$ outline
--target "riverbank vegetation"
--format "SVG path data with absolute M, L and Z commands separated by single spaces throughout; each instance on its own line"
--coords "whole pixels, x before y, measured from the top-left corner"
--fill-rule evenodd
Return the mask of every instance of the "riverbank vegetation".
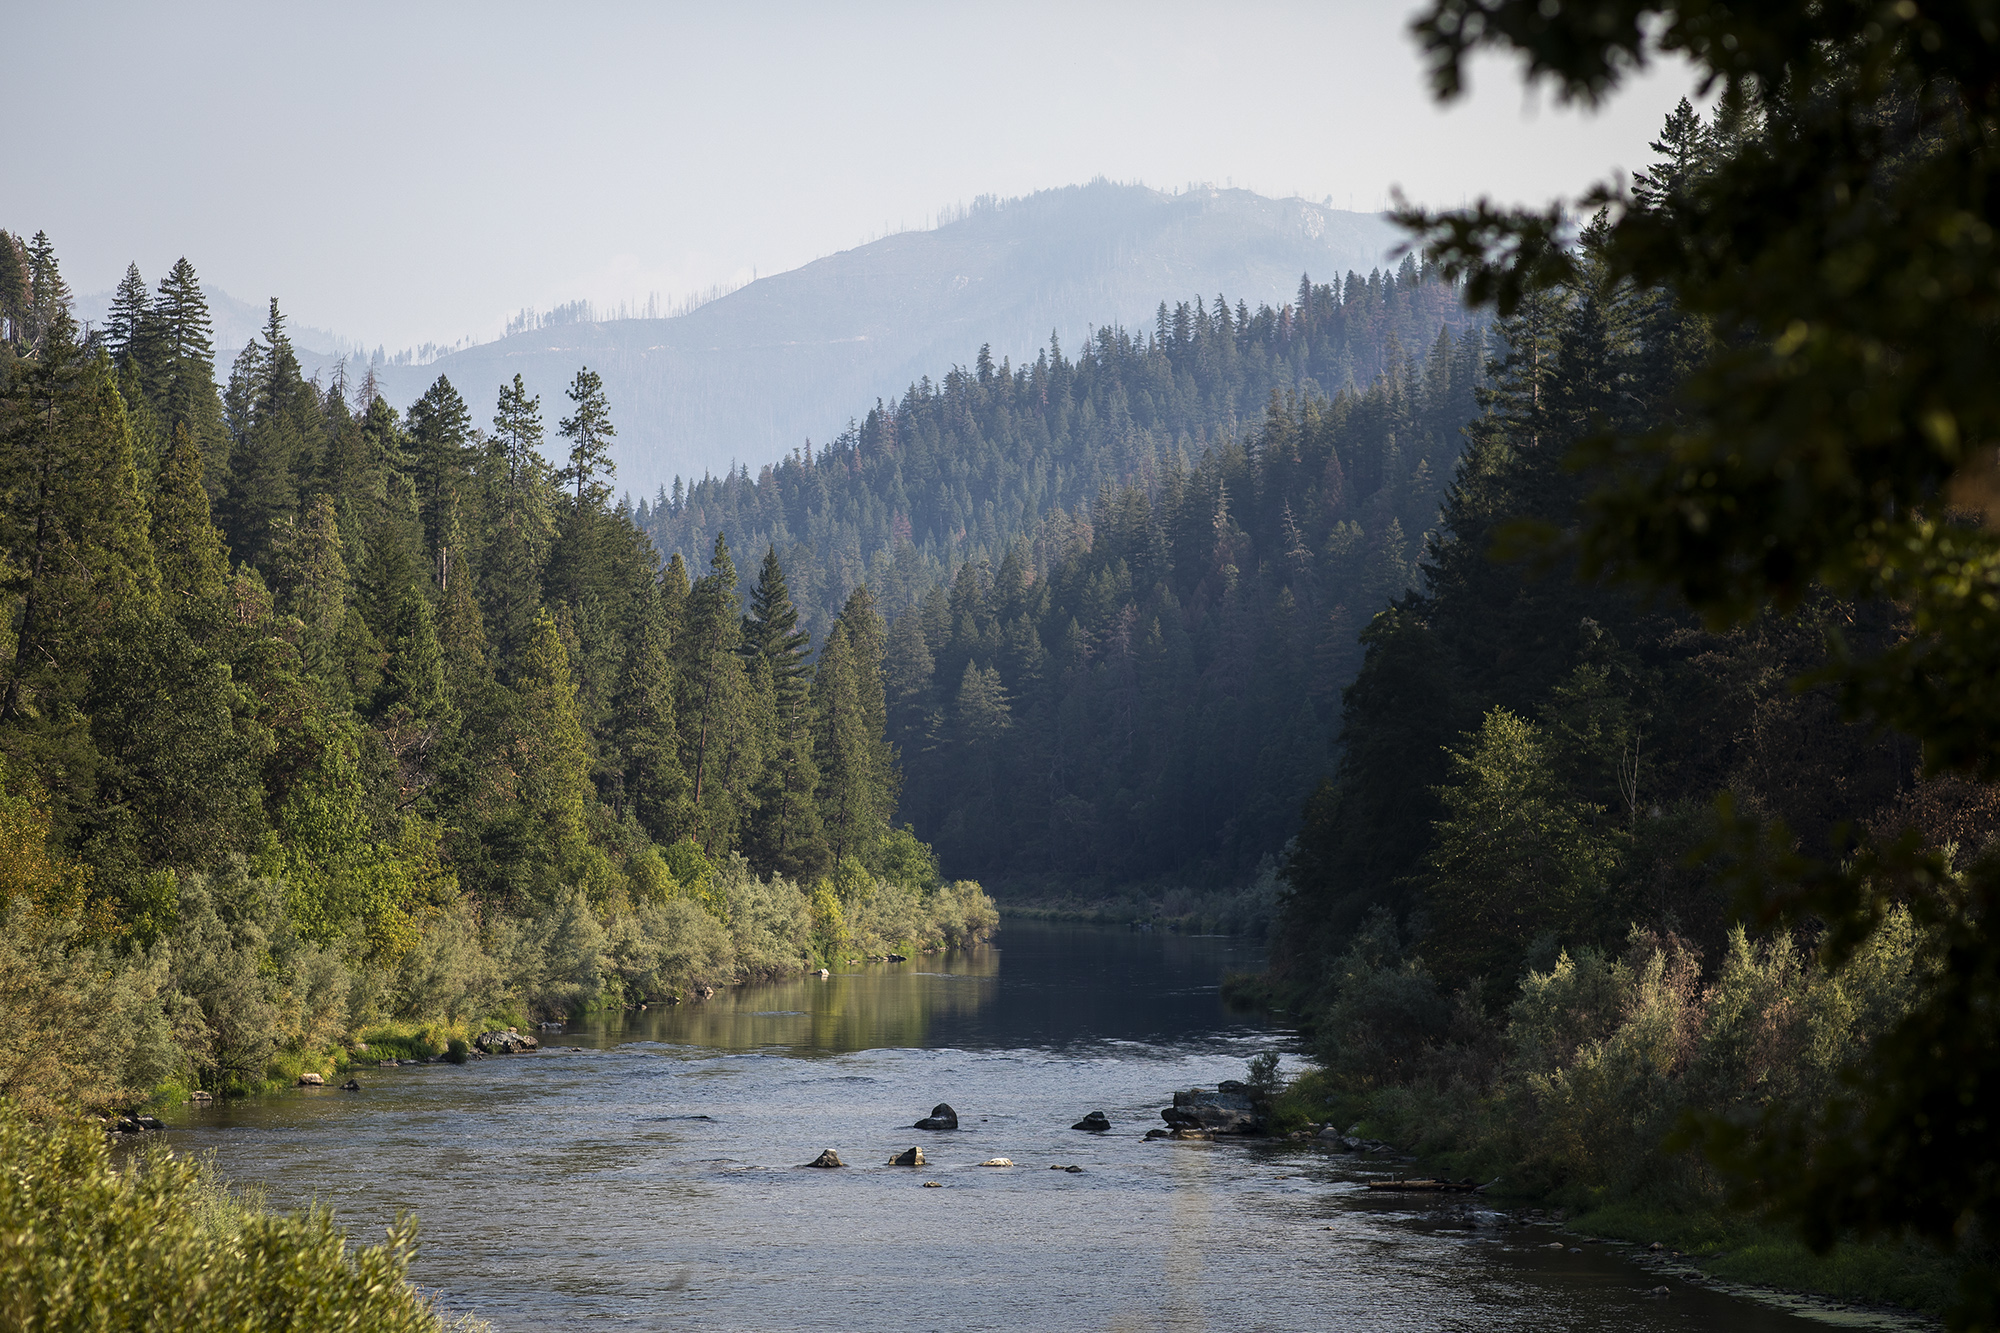
M 731 551 L 718 536 L 698 577 L 679 559 L 662 563 L 609 486 L 614 423 L 598 379 L 579 371 L 558 428 L 568 465 L 545 462 L 542 407 L 518 382 L 500 388 L 490 432 L 444 378 L 402 414 L 364 384 L 303 380 L 277 308 L 218 388 L 202 289 L 185 260 L 154 291 L 130 271 L 106 330 L 79 330 L 51 243 L 0 236 L 0 841 L 0 1092 L 37 1111 L 128 1103 L 162 1087 L 250 1087 L 339 1060 L 370 1027 L 457 1035 L 482 1017 L 564 1014 L 817 966 L 825 960 L 970 942 L 994 924 L 978 886 L 944 881 L 927 846 L 891 822 L 901 776 L 886 734 L 882 620 L 866 587 L 852 588 L 819 643 L 800 628 L 780 562 L 767 550 L 745 605 Z
M 480 1333 L 488 1326 L 467 1316 L 447 1317 L 405 1280 L 416 1232 L 413 1219 L 397 1224 L 381 1246 L 354 1246 L 322 1207 L 282 1216 L 265 1212 L 259 1199 L 230 1191 L 207 1165 L 158 1150 L 116 1165 L 101 1130 L 80 1124 L 34 1124 L 5 1100 L 0 1102 L 0 1236 L 0 1325 L 27 1333 L 86 1327 L 112 1333 L 169 1327 L 200 1332 L 276 1326 L 308 1333 L 363 1328 L 391 1333 Z
M 1373 618 L 1344 708 L 1337 770 L 1313 798 L 1286 865 L 1288 892 L 1263 995 L 1302 1017 L 1321 1068 L 1292 1091 L 1300 1119 L 1337 1119 L 1513 1189 L 1559 1201 L 1616 1235 L 1664 1227 L 1734 1250 L 1723 1270 L 1950 1310 L 1957 1328 L 1999 1327 L 2000 1088 L 1994 900 L 2000 886 L 1999 709 L 1991 628 L 2000 545 L 1991 523 L 1996 292 L 1991 201 L 1994 33 L 1915 7 L 1822 10 L 1796 24 L 1666 5 L 1655 28 L 1564 25 L 1569 6 L 1441 1 L 1416 25 L 1446 94 L 1474 44 L 1509 46 L 1570 97 L 1598 98 L 1650 41 L 1696 58 L 1724 94 L 1708 117 L 1683 102 L 1632 187 L 1593 195 L 1581 220 L 1563 212 L 1406 215 L 1427 254 L 1497 307 L 1496 355 L 1418 587 Z

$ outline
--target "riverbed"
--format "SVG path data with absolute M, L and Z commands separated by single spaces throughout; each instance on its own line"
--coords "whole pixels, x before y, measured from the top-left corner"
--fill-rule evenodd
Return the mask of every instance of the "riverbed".
M 535 1055 L 360 1071 L 361 1091 L 311 1090 L 174 1111 L 167 1137 L 177 1150 L 211 1152 L 230 1179 L 261 1184 L 274 1208 L 324 1202 L 364 1241 L 405 1210 L 422 1217 L 422 1250 L 411 1275 L 453 1311 L 474 1311 L 504 1333 L 570 1329 L 815 1330 L 1605 1330 L 1800 1333 L 1826 1324 L 1640 1267 L 1619 1247 L 1587 1246 L 1542 1226 L 1497 1226 L 1479 1202 L 1372 1194 L 1363 1185 L 1397 1164 L 1295 1143 L 1146 1141 L 1174 1090 L 1243 1077 L 1249 1056 L 1286 1045 L 1288 1033 L 1223 1006 L 1220 981 L 1261 961 L 1247 940 L 1008 921 L 993 946 L 717 993 L 708 1001 L 607 1016 L 542 1037 L 551 1048 Z M 960 1130 L 936 1134 L 909 1127 L 941 1100 L 957 1109 Z M 1088 1111 L 1103 1110 L 1114 1128 L 1101 1136 L 1069 1128 Z M 824 1147 L 838 1150 L 846 1170 L 804 1169 Z M 921 1169 L 886 1164 L 913 1144 L 928 1158 Z

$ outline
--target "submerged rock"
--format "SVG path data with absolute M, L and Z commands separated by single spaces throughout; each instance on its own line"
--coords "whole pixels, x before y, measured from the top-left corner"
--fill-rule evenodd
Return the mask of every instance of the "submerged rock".
M 1004 1157 L 997 1157 L 983 1161 L 977 1165 L 984 1167 L 1011 1167 L 1015 1165 L 1012 1160 Z
M 833 1148 L 827 1148 L 819 1156 L 804 1166 L 812 1168 L 839 1168 L 845 1165 Z
M 889 1160 L 890 1165 L 915 1167 L 926 1165 L 926 1160 L 920 1147 L 913 1146 L 904 1152 L 896 1155 Z
M 341 1085 L 341 1090 L 350 1091 L 358 1091 L 362 1090 L 362 1085 L 355 1079 L 351 1079 Z
M 955 1111 L 949 1104 L 939 1103 L 933 1109 L 930 1115 L 914 1123 L 914 1127 L 925 1130 L 938 1131 L 956 1130 L 959 1126 Z
M 1102 1110 L 1094 1110 L 1072 1125 L 1072 1129 L 1096 1133 L 1107 1132 L 1111 1127 L 1107 1117 Z

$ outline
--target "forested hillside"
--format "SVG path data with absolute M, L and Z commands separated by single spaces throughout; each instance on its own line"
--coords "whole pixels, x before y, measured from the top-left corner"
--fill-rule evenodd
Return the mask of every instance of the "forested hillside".
M 698 566 L 661 560 L 611 494 L 608 449 L 616 428 L 598 377 L 579 370 L 558 413 L 563 468 L 543 461 L 543 409 L 517 382 L 499 387 L 490 432 L 445 378 L 402 414 L 367 385 L 304 380 L 277 309 L 218 390 L 200 285 L 185 259 L 152 291 L 133 270 L 103 337 L 81 340 L 51 242 L 0 235 L 0 538 L 8 612 L 0 648 L 0 892 L 9 1001 L 0 1094 L 36 1098 L 67 1077 L 99 1101 L 167 1076 L 255 1083 L 272 1060 L 313 1061 L 371 1021 L 458 1025 L 486 1014 L 605 1003 L 776 970 L 851 951 L 961 939 L 991 920 L 976 885 L 943 885 L 926 848 L 889 825 L 900 778 L 885 736 L 884 625 L 866 589 L 855 590 L 820 640 L 800 632 L 779 565 L 762 562 L 746 616 L 730 551 L 718 538 Z M 96 1006 L 121 1012 L 123 1051 L 101 1051 L 83 1019 Z
M 826 448 L 675 490 L 639 511 L 661 550 L 683 551 L 718 529 L 738 545 L 779 551 L 809 624 L 832 618 L 848 588 L 863 579 L 892 617 L 887 660 L 891 734 L 908 774 L 900 811 L 951 866 L 985 875 L 1045 876 L 1070 886 L 1175 877 L 1205 883 L 1243 881 L 1286 844 L 1303 800 L 1328 764 L 1340 690 L 1359 661 L 1355 637 L 1369 615 L 1407 587 L 1472 415 L 1485 355 L 1482 319 L 1465 311 L 1457 290 L 1407 260 L 1398 271 L 1318 285 L 1302 280 L 1295 304 L 1256 310 L 1218 298 L 1161 308 L 1149 335 L 1106 328 L 1072 360 L 1056 345 L 1019 367 L 987 357 L 915 385 Z
M 1785 149 L 1789 104 L 1741 97 L 1706 123 L 1684 100 L 1664 128 L 1620 226 L 1601 213 L 1551 268 L 1508 292 L 1482 406 L 1416 587 L 1366 623 L 1363 664 L 1343 703 L 1338 767 L 1314 794 L 1284 871 L 1288 886 L 1265 993 L 1311 1025 L 1322 1068 L 1295 1093 L 1307 1113 L 1373 1133 L 1599 1213 L 1586 1225 L 1713 1238 L 1725 1188 L 1783 1201 L 1816 1249 L 1907 1228 L 1958 1248 L 1975 1309 L 1991 1308 L 1990 1194 L 1959 1190 L 1950 1215 L 1867 1186 L 1841 1214 L 1829 1202 L 1859 1173 L 1904 1173 L 1909 1191 L 1933 1189 L 1898 1121 L 1916 1115 L 1970 1157 L 1990 1162 L 1990 1042 L 1992 955 L 1976 923 L 2000 828 L 2000 803 L 1971 760 L 1944 758 L 1960 723 L 1931 721 L 1930 754 L 1884 705 L 1947 660 L 1936 645 L 1978 624 L 1947 614 L 1924 619 L 1881 555 L 1868 578 L 1798 577 L 1769 514 L 1728 537 L 1743 544 L 1697 580 L 1653 597 L 1605 576 L 1710 557 L 1726 505 L 1692 516 L 1719 484 L 1747 488 L 1744 452 L 1662 464 L 1660 490 L 1642 501 L 1631 479 L 1661 441 L 1682 449 L 1738 404 L 1761 345 L 1743 348 L 1667 284 L 1635 281 L 1633 257 L 1761 180 L 1756 164 Z M 1950 1284 L 1937 1265 L 1880 1252 L 1840 1279 L 1850 1293 L 1939 1305 Z M 1944 537 L 1960 561 L 1981 515 L 1940 505 L 1936 489 L 1912 498 L 1898 552 Z M 1439 252 L 1479 269 L 1460 219 L 1415 219 Z M 1723 591 L 1767 558 L 1761 598 Z M 1734 269 L 1703 297 L 1714 309 L 1739 295 Z M 1801 1253 L 1789 1282 L 1834 1282 Z M 1806 372 L 1779 353 L 1778 383 Z M 1787 461 L 1773 489 L 1794 504 Z M 1705 618 L 1674 592 L 1704 597 Z M 1719 438 L 1739 450 L 1741 420 Z

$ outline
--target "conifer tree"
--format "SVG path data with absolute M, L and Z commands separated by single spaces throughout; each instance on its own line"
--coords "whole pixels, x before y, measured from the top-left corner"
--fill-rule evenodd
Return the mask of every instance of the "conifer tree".
M 614 476 L 616 468 L 608 450 L 615 433 L 600 376 L 586 368 L 580 369 L 566 393 L 575 408 L 571 415 L 560 420 L 559 433 L 570 442 L 567 465 L 559 475 L 566 487 L 573 487 L 574 506 L 577 511 L 601 508 L 611 495 L 609 484 L 597 478 Z
M 123 372 L 132 365 L 149 312 L 150 294 L 136 264 L 132 262 L 114 292 L 108 315 L 106 334 L 106 346 L 117 369 Z
M 13 656 L 0 697 L 0 721 L 12 721 L 78 686 L 91 640 L 107 631 L 111 612 L 157 613 L 159 580 L 123 402 L 108 358 L 84 353 L 67 309 L 59 306 L 41 341 L 41 352 L 8 392 L 0 425 L 0 497 L 0 550 L 8 557 L 0 589 L 20 599 Z
M 228 554 L 212 518 L 210 500 L 203 483 L 205 465 L 198 447 L 186 426 L 177 429 L 160 473 L 150 507 L 152 542 L 160 574 L 165 608 L 199 641 L 219 627 L 228 585 Z
M 815 817 L 812 801 L 819 780 L 813 760 L 809 707 L 809 634 L 800 628 L 775 548 L 769 547 L 743 623 L 744 651 L 762 659 L 771 681 L 772 706 L 778 729 L 767 770 L 757 782 L 757 807 L 747 838 L 753 861 L 795 875 L 817 868 Z
M 469 472 L 470 452 L 474 437 L 469 410 L 447 377 L 441 375 L 410 410 L 407 418 L 408 446 L 425 551 L 431 560 L 434 576 L 440 573 L 439 561 L 446 542 L 451 512 Z
M 276 521 L 271 535 L 271 562 L 283 609 L 298 618 L 304 627 L 299 649 L 308 671 L 317 674 L 325 671 L 346 618 L 351 588 L 337 516 L 331 498 L 320 494 L 299 517 L 287 515 Z
M 589 790 L 587 741 L 581 721 L 569 658 L 554 618 L 546 610 L 537 614 L 520 664 L 515 689 L 522 714 L 515 749 L 522 798 L 560 856 L 581 845 L 584 836 L 586 804 Z
M 655 842 L 665 847 L 691 834 L 688 778 L 681 764 L 679 737 L 675 721 L 673 678 L 667 651 L 667 629 L 656 597 L 642 612 L 622 674 L 616 704 L 616 743 L 622 766 L 623 795 L 639 824 Z

